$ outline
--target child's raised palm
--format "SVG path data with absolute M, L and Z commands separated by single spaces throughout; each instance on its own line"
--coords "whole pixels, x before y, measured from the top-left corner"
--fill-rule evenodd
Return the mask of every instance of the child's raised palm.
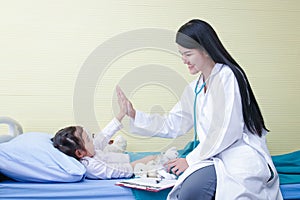
M 129 116 L 133 118 L 135 117 L 135 110 L 132 105 L 132 104 L 127 98 L 124 93 L 118 85 L 116 88 L 118 98 L 118 102 L 120 107 L 120 113 L 121 111 L 123 112 Z

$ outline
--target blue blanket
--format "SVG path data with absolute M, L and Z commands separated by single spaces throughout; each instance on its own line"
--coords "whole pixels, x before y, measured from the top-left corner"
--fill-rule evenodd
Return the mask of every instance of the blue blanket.
M 300 182 L 300 151 L 296 151 L 291 153 L 281 155 L 273 156 L 272 158 L 275 166 L 279 175 L 280 183 L 281 185 L 288 184 L 299 184 Z

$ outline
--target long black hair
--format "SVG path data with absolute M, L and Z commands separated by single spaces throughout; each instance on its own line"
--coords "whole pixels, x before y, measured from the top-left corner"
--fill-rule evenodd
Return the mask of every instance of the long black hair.
M 243 116 L 246 127 L 254 134 L 261 136 L 263 128 L 268 131 L 265 125 L 263 117 L 256 100 L 246 75 L 243 69 L 239 65 L 231 56 L 222 44 L 216 33 L 212 27 L 206 22 L 198 19 L 194 19 L 181 26 L 176 35 L 176 43 L 186 48 L 191 49 L 204 49 L 212 59 L 216 63 L 220 63 L 228 65 L 233 72 L 236 78 L 238 83 L 241 96 L 242 106 L 243 112 Z

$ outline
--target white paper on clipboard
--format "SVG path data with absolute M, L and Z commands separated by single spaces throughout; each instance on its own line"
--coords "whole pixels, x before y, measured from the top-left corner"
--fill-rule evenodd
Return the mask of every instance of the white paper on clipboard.
M 120 186 L 126 187 L 143 190 L 154 192 L 158 192 L 165 189 L 173 187 L 175 184 L 176 180 L 171 180 L 155 178 L 134 178 L 132 179 L 124 180 L 116 183 L 115 185 Z

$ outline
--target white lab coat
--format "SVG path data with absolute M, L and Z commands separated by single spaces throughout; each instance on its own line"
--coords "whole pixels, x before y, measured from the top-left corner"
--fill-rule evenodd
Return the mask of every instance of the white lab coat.
M 189 166 L 185 172 L 179 177 L 177 182 L 172 190 L 168 195 L 168 199 L 177 199 L 177 194 L 180 192 L 181 184 L 190 174 L 197 170 L 206 166 L 214 164 L 217 177 L 216 200 L 233 200 L 237 199 L 250 200 L 281 200 L 282 196 L 279 187 L 279 179 L 266 145 L 265 136 L 266 132 L 265 130 L 262 137 L 252 134 L 246 127 L 244 123 L 242 111 L 241 98 L 237 81 L 232 71 L 228 66 L 217 63 L 214 67 L 208 81 L 208 89 L 205 94 L 202 90 L 197 99 L 197 131 L 200 144 L 191 152 L 187 155 L 186 159 Z M 180 100 L 173 108 L 168 115 L 164 116 L 149 114 L 137 111 L 135 119 L 131 121 L 131 131 L 141 135 L 175 138 L 188 132 L 193 126 L 193 117 L 194 89 L 197 81 L 195 80 L 187 86 Z M 274 178 L 270 180 L 271 174 L 268 164 L 274 173 Z M 199 88 L 204 81 L 200 80 Z
M 128 178 L 133 176 L 133 169 L 130 163 L 130 159 L 128 154 L 121 153 L 107 152 L 103 152 L 104 149 L 108 144 L 111 138 L 117 131 L 121 129 L 122 125 L 115 117 L 100 133 L 98 133 L 94 141 L 95 151 L 95 155 L 92 157 L 85 157 L 80 160 L 82 164 L 86 167 L 86 177 L 92 179 L 101 179 L 124 178 Z

